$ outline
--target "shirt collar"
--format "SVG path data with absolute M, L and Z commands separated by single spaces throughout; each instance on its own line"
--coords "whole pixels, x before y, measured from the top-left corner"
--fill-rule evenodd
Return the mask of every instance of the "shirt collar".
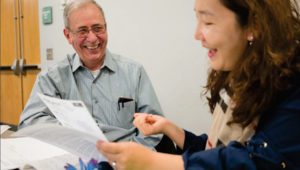
M 106 54 L 105 56 L 103 65 L 100 69 L 107 67 L 108 69 L 114 72 L 116 71 L 116 66 L 117 68 L 115 61 L 114 62 L 112 54 L 108 51 L 110 50 L 106 49 Z
M 101 68 L 99 69 L 105 68 L 105 67 L 114 72 L 116 71 L 116 66 L 117 68 L 115 61 L 113 59 L 112 54 L 108 51 L 110 50 L 106 49 L 106 55 L 105 55 L 103 64 Z M 80 66 L 83 67 L 83 64 L 78 54 L 76 52 L 75 55 L 73 63 L 73 67 L 72 71 L 75 72 Z
M 75 55 L 73 62 L 73 67 L 72 71 L 75 72 L 80 66 L 83 67 L 82 61 L 81 60 L 78 54 L 76 52 Z

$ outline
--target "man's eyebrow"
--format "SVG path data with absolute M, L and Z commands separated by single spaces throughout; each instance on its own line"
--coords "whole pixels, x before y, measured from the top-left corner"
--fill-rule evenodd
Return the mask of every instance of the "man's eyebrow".
M 88 27 L 84 26 L 81 26 L 76 29 L 86 29 Z
M 99 26 L 104 26 L 106 24 L 99 24 L 101 23 L 92 25 L 92 27 Z
M 96 24 L 92 25 L 92 27 L 99 26 L 104 26 L 106 24 Z M 76 29 L 88 29 L 88 27 L 86 26 L 81 26 Z

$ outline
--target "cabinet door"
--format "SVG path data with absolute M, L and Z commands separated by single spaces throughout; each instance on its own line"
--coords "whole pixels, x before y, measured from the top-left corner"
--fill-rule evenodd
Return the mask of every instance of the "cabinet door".
M 39 17 L 38 4 L 38 0 L 22 0 L 21 6 L 21 10 L 23 15 L 22 23 L 23 52 L 23 57 L 26 61 L 25 65 L 38 65 L 41 63 L 40 54 L 40 47 L 39 24 Z M 26 105 L 36 78 L 38 73 L 42 70 L 38 69 L 27 69 L 22 77 L 22 81 L 23 101 L 24 106 Z
M 15 59 L 25 59 L 25 65 L 35 65 L 40 64 L 40 46 L 39 35 L 38 0 L 21 0 L 20 5 L 18 0 L 1 0 L 1 14 L 1 66 L 0 78 L 1 82 L 1 109 L 1 122 L 11 124 L 18 125 L 21 113 L 28 99 L 37 75 L 41 69 L 29 70 L 24 71 L 24 75 L 19 74 L 15 75 L 13 70 L 7 68 L 7 66 L 12 66 Z M 20 23 L 20 14 L 24 15 L 22 20 Z M 14 16 L 18 18 L 15 26 L 15 21 Z
M 1 103 L 0 107 L 1 113 L 1 122 L 12 124 L 18 124 L 20 114 L 22 111 L 23 104 L 22 101 L 22 79 L 20 75 L 14 75 L 13 70 L 4 70 L 3 67 L 6 66 L 12 66 L 15 59 L 19 59 L 19 55 L 20 51 L 16 46 L 20 45 L 19 44 L 19 16 L 15 22 L 14 15 L 15 17 L 14 10 L 14 5 L 16 8 L 16 17 L 18 14 L 18 3 L 14 4 L 14 0 L 2 0 L 0 5 L 1 9 L 1 48 L 1 69 L 0 73 L 1 87 Z

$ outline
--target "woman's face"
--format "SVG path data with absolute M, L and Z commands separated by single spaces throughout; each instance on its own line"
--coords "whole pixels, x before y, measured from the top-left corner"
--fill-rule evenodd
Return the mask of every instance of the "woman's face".
M 222 71 L 230 71 L 236 68 L 239 59 L 240 59 L 248 44 L 248 40 L 252 40 L 251 39 L 252 34 L 246 29 L 242 29 L 239 25 L 236 19 L 235 13 L 227 8 L 221 4 L 220 0 L 195 0 L 195 6 L 196 16 L 198 21 L 195 36 L 196 39 L 201 41 L 203 47 L 208 49 L 208 55 L 210 59 L 210 63 L 211 67 L 215 70 Z

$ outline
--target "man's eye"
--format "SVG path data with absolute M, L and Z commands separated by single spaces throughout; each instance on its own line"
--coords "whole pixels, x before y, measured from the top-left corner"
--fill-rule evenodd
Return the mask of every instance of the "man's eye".
M 205 25 L 212 25 L 212 23 L 205 23 Z
M 103 32 L 104 28 L 105 27 L 94 27 L 93 30 L 94 32 L 99 33 L 99 32 Z
M 87 30 L 85 29 L 81 29 L 83 30 L 79 30 L 78 29 L 77 34 L 83 35 L 87 33 Z

